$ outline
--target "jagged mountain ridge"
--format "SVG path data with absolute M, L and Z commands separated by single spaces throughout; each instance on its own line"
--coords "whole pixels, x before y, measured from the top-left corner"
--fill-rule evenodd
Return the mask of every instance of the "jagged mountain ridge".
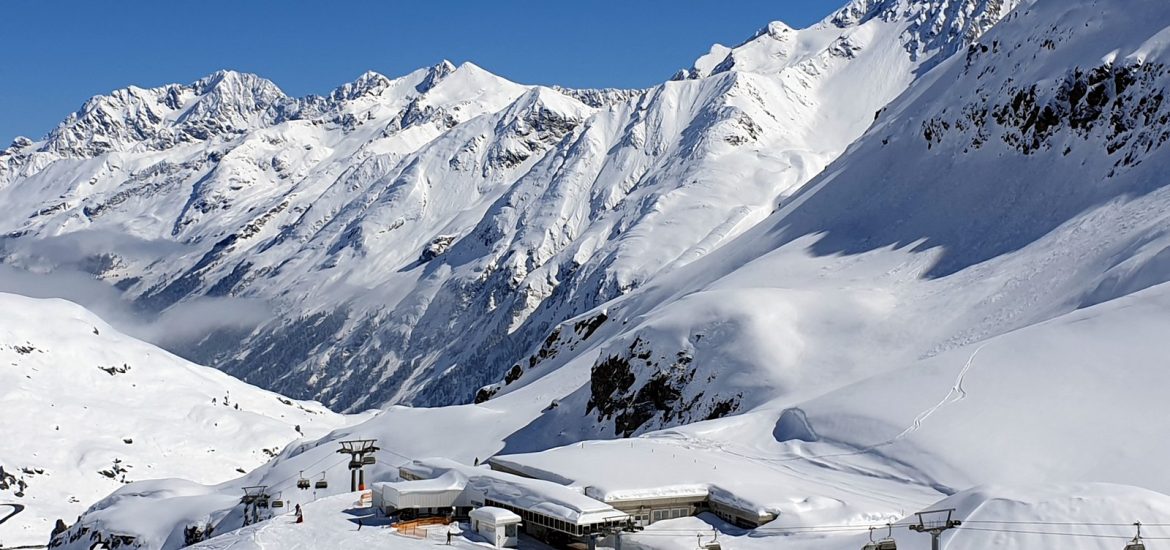
M 538 346 L 557 324 L 709 253 L 771 212 L 777 202 L 817 173 L 871 123 L 874 112 L 907 87 L 938 42 L 914 46 L 921 18 L 950 12 L 991 13 L 1001 4 L 970 0 L 882 6 L 889 15 L 846 22 L 838 16 L 800 32 L 779 24 L 728 54 L 753 59 L 790 47 L 780 66 L 736 62 L 701 78 L 667 83 L 645 91 L 573 92 L 516 85 L 469 64 L 456 68 L 446 63 L 393 80 L 370 73 L 322 98 L 291 99 L 260 78 L 223 72 L 192 85 L 125 91 L 94 100 L 41 142 L 19 144 L 0 155 L 0 202 L 29 218 L 14 217 L 5 229 L 6 264 L 39 266 L 35 243 L 105 231 L 129 236 L 119 249 L 91 251 L 102 276 L 149 312 L 205 296 L 237 296 L 270 300 L 279 317 L 248 334 L 220 332 L 181 351 L 259 385 L 345 409 L 394 402 L 437 404 L 463 401 Z M 164 256 L 137 254 L 137 241 L 176 243 Z M 945 34 L 962 43 L 971 32 Z

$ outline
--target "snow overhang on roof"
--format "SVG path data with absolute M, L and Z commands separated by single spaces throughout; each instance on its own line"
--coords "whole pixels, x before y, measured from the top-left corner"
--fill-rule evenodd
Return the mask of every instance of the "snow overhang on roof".
M 608 504 L 587 496 L 580 490 L 548 481 L 528 478 L 480 467 L 470 466 L 446 459 L 426 459 L 414 461 L 402 469 L 419 477 L 439 477 L 451 472 L 459 473 L 465 477 L 467 486 L 483 493 L 487 499 L 513 507 L 527 510 L 577 525 L 622 521 L 629 518 L 628 514 L 614 508 Z
M 400 494 L 415 493 L 434 493 L 452 491 L 460 491 L 465 488 L 468 478 L 459 471 L 448 471 L 438 477 L 426 479 L 376 483 L 372 486 L 377 490 L 393 489 Z
M 470 516 L 473 519 L 477 519 L 498 525 L 521 522 L 522 518 L 513 512 L 502 508 L 494 507 L 481 507 L 471 511 Z

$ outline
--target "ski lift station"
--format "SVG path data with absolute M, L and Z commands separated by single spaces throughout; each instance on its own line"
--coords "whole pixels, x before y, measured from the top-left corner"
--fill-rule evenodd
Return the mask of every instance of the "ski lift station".
M 470 522 L 473 530 L 484 538 L 496 548 L 515 548 L 518 544 L 518 529 L 522 520 L 520 516 L 508 510 L 500 508 L 486 506 L 470 511 Z
M 527 478 L 485 468 L 469 466 L 445 459 L 431 459 L 407 463 L 398 470 L 402 481 L 373 483 L 373 504 L 387 515 L 398 513 L 400 518 L 427 515 L 446 515 L 471 516 L 477 508 L 489 507 L 509 512 L 520 519 L 513 524 L 523 523 L 526 534 L 540 538 L 582 539 L 595 534 L 602 534 L 630 527 L 633 521 L 629 515 L 605 503 L 593 499 L 570 487 L 549 481 Z M 503 522 L 506 539 L 508 522 Z
M 375 483 L 372 487 L 374 505 L 387 513 L 397 512 L 402 519 L 409 519 L 415 517 L 449 515 L 464 517 L 468 516 L 472 508 L 472 502 L 466 490 L 467 477 L 457 470 L 451 470 L 433 479 L 415 479 L 404 481 Z
M 711 512 L 726 521 L 742 528 L 754 528 L 776 519 L 776 513 L 763 508 L 750 506 L 746 499 L 727 490 L 704 483 L 688 483 L 688 479 L 675 478 L 670 471 L 655 475 L 646 471 L 639 475 L 642 484 L 617 491 L 605 490 L 605 482 L 614 476 L 612 468 L 606 467 L 604 463 L 578 464 L 566 461 L 564 471 L 555 472 L 542 468 L 543 464 L 536 455 L 511 455 L 492 458 L 486 461 L 493 470 L 522 477 L 564 482 L 563 474 L 571 474 L 578 480 L 588 480 L 580 489 L 587 496 L 611 506 L 631 516 L 633 526 L 643 527 L 665 520 L 696 515 L 702 512 Z

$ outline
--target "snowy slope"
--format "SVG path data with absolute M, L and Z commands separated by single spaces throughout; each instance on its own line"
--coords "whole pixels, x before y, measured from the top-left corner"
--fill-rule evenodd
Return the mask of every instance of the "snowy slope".
M 756 210 L 696 250 L 681 236 L 702 225 L 669 204 L 747 204 L 756 183 L 792 174 L 766 162 L 785 151 L 780 138 L 750 155 L 726 140 L 671 141 L 671 112 L 725 98 L 739 84 L 765 91 L 792 73 L 767 47 L 750 56 L 767 32 L 746 43 L 743 56 L 717 48 L 712 53 L 762 72 L 717 71 L 711 55 L 699 60 L 696 78 L 671 82 L 592 114 L 498 196 L 466 239 L 424 241 L 435 255 L 419 256 L 418 286 L 386 288 L 388 322 L 398 324 L 393 342 L 415 342 L 414 370 L 382 383 L 423 389 L 430 400 L 475 380 L 467 373 L 510 356 L 475 404 L 425 409 L 394 406 L 364 423 L 291 450 L 242 479 L 220 485 L 129 486 L 98 504 L 70 531 L 131 532 L 148 547 L 171 546 L 185 525 L 210 521 L 222 533 L 238 526 L 240 486 L 261 482 L 284 490 L 299 471 L 323 471 L 337 493 L 344 473 L 334 452 L 338 438 L 374 437 L 384 449 L 371 476 L 392 478 L 392 465 L 438 455 L 469 463 L 492 455 L 600 495 L 679 488 L 729 492 L 757 508 L 781 512 L 776 524 L 745 533 L 717 523 L 732 547 L 858 548 L 867 528 L 942 502 L 975 521 L 1064 522 L 1103 539 L 1026 526 L 1011 531 L 1001 523 L 952 535 L 955 548 L 1120 547 L 1132 521 L 1168 524 L 1164 467 L 1164 364 L 1170 315 L 1170 207 L 1164 142 L 1170 131 L 1163 99 L 1170 9 L 1158 2 L 1034 0 L 988 30 L 968 8 L 1007 9 L 996 2 L 855 2 L 793 43 L 841 31 L 887 39 L 883 64 L 905 59 L 906 91 L 855 128 L 860 137 L 807 184 L 765 188 L 780 204 Z M 546 201 L 579 193 L 607 204 L 575 178 L 588 150 L 608 158 L 613 149 L 576 136 L 621 123 L 640 101 L 664 101 L 634 137 L 678 163 L 642 166 L 648 173 L 597 217 L 575 200 Z M 410 180 L 394 180 L 388 200 L 351 217 L 348 263 L 382 230 L 406 200 L 431 203 Z M 566 250 L 579 260 L 517 319 L 508 301 L 532 298 L 534 274 L 548 275 Z M 693 547 L 702 518 L 665 524 L 646 547 Z M 341 364 L 367 349 L 387 353 L 389 340 L 361 331 L 326 352 Z M 734 196 L 716 184 L 657 194 L 692 168 L 738 186 Z M 913 53 L 932 36 L 950 36 L 938 50 L 959 52 L 946 60 Z M 488 326 L 511 327 L 513 338 L 479 340 Z M 584 233 L 546 231 L 566 219 L 581 221 Z M 148 525 L 133 519 L 140 508 L 170 515 Z M 834 534 L 792 532 L 809 525 L 848 527 Z M 897 533 L 909 548 L 926 548 L 926 536 Z M 587 282 L 625 281 L 610 294 Z M 359 391 L 389 387 L 357 376 Z M 430 168 L 420 155 L 412 177 L 423 178 Z M 305 326 L 350 325 L 323 317 Z M 485 249 L 507 261 L 481 264 Z M 451 360 L 453 349 L 465 350 L 472 362 Z M 500 237 L 524 248 L 493 247 Z M 761 180 L 739 177 L 758 168 Z M 558 102 L 564 120 L 575 111 Z M 638 214 L 625 209 L 639 196 Z
M 1170 117 L 1159 99 L 1168 82 L 1160 59 L 1170 14 L 1156 2 L 1124 8 L 1039 2 L 1017 10 L 964 55 L 939 65 L 884 111 L 864 137 L 768 218 L 729 244 L 604 307 L 604 321 L 594 311 L 569 324 L 528 362 L 537 376 L 516 378 L 501 391 L 512 391 L 565 364 L 579 371 L 583 383 L 569 406 L 550 413 L 547 426 L 571 425 L 582 409 L 595 416 L 603 429 L 566 435 L 568 439 L 629 434 L 704 418 L 717 411 L 749 410 L 782 396 L 794 400 L 821 394 L 848 383 L 1170 280 L 1164 259 L 1170 219 L 1161 136 L 1170 135 Z M 590 336 L 584 344 L 579 336 L 587 326 Z
M 1136 517 L 1159 517 L 1170 513 L 1170 497 L 1133 487 L 1099 484 L 1074 484 L 1058 486 L 985 486 L 936 503 L 932 507 L 953 507 L 968 520 L 968 527 L 944 536 L 945 548 L 967 550 L 993 547 L 1019 549 L 1060 547 L 1078 550 L 1119 549 L 1134 532 L 1128 524 Z M 250 527 L 192 546 L 203 549 L 259 550 L 264 548 L 309 549 L 335 547 L 385 546 L 414 549 L 445 547 L 447 529 L 460 533 L 452 539 L 454 548 L 479 548 L 466 525 L 433 528 L 425 539 L 402 536 L 386 525 L 385 521 L 354 510 L 355 493 L 319 500 L 304 507 L 306 523 L 296 525 L 287 514 L 260 525 Z M 723 547 L 739 549 L 774 548 L 780 545 L 797 550 L 856 550 L 869 540 L 865 528 L 822 529 L 812 533 L 800 531 L 744 534 L 711 516 L 666 521 L 643 532 L 623 535 L 623 548 L 688 550 L 694 548 L 699 532 L 704 542 L 712 540 L 712 524 L 733 532 L 718 535 Z M 914 550 L 929 548 L 929 537 L 908 531 L 905 520 L 893 531 L 899 547 Z M 1071 521 L 1118 524 L 1054 527 L 1044 523 Z M 1165 527 L 1145 527 L 1142 532 L 1153 537 L 1166 537 Z M 1004 531 L 1033 531 L 1041 534 L 1023 534 Z M 612 540 L 603 540 L 601 547 L 612 547 Z M 363 529 L 356 530 L 357 519 L 363 520 Z M 1024 521 L 1036 524 L 1003 523 Z
M 942 547 L 952 550 L 1062 548 L 1081 550 L 1113 550 L 1124 547 L 1136 533 L 1131 524 L 1138 518 L 1159 518 L 1167 516 L 1168 495 L 1130 486 L 1090 484 L 986 486 L 971 489 L 926 506 L 925 510 L 955 508 L 956 517 L 966 518 L 966 525 L 942 535 Z M 868 526 L 823 525 L 819 528 L 741 531 L 708 516 L 668 521 L 624 538 L 623 548 L 684 550 L 696 547 L 696 534 L 705 542 L 713 540 L 712 526 L 725 530 L 717 538 L 723 547 L 747 550 L 782 547 L 797 550 L 855 550 L 870 542 Z M 899 549 L 924 550 L 931 548 L 930 536 L 912 531 L 907 527 L 917 522 L 915 515 L 894 523 L 890 532 L 882 523 L 875 525 L 874 538 L 879 540 L 892 533 Z M 1142 530 L 1150 549 L 1168 534 L 1165 527 L 1145 525 Z
M 370 72 L 326 97 L 290 98 L 259 76 L 222 72 L 190 85 L 125 90 L 93 99 L 42 141 L 21 141 L 0 155 L 0 205 L 19 214 L 3 220 L 5 264 L 39 271 L 80 269 L 117 285 L 138 307 L 157 312 L 210 297 L 243 297 L 267 302 L 279 314 L 252 330 L 233 325 L 199 341 L 174 344 L 174 349 L 266 388 L 348 409 L 398 402 L 441 404 L 470 401 L 478 387 L 496 380 L 543 341 L 557 324 L 701 258 L 769 215 L 777 203 L 816 174 L 872 123 L 874 114 L 924 71 L 974 39 L 1015 3 L 986 0 L 855 2 L 820 24 L 798 31 L 776 22 L 737 48 L 714 48 L 687 78 L 642 91 L 569 90 L 517 85 L 474 66 L 443 63 L 393 80 Z M 45 252 L 60 247 L 75 252 L 67 256 Z
M 225 481 L 266 462 L 291 442 L 302 437 L 317 437 L 360 418 L 344 418 L 316 403 L 292 401 L 248 385 L 215 370 L 190 363 L 153 346 L 127 337 L 79 306 L 59 300 L 36 300 L 0 293 L 0 428 L 5 440 L 0 449 L 0 501 L 25 504 L 26 510 L 2 526 L 0 540 L 5 546 L 44 543 L 58 518 L 70 523 L 93 502 L 126 483 L 143 479 L 179 477 L 205 483 Z
M 1114 425 L 1114 419 L 1164 419 L 1164 400 L 1148 398 L 1165 385 L 1161 365 L 1170 315 L 1170 285 L 1159 286 L 907 366 L 817 398 L 792 403 L 782 398 L 750 412 L 618 441 L 589 441 L 533 454 L 507 454 L 519 437 L 543 442 L 541 434 L 520 427 L 535 416 L 560 372 L 484 404 L 434 409 L 393 408 L 364 423 L 283 455 L 241 479 L 212 488 L 178 483 L 134 484 L 99 503 L 70 532 L 132 533 L 147 549 L 178 536 L 186 526 L 212 524 L 220 534 L 239 526 L 241 486 L 264 483 L 300 502 L 345 491 L 344 457 L 335 455 L 336 440 L 372 436 L 384 449 L 366 479 L 394 479 L 392 467 L 420 457 L 447 456 L 467 463 L 494 454 L 509 467 L 573 486 L 597 499 L 702 491 L 780 516 L 763 528 L 748 532 L 705 518 L 744 547 L 769 544 L 774 536 L 808 548 L 856 546 L 867 526 L 896 522 L 953 494 L 965 518 L 1023 521 L 1120 524 L 1090 527 L 1091 532 L 1119 537 L 1133 520 L 1166 524 L 1165 493 L 1170 487 L 1159 462 L 1165 451 L 1157 421 L 1148 423 L 1145 431 Z M 650 528 L 682 530 L 648 536 L 647 547 L 675 547 L 710 529 L 688 518 Z M 299 471 L 324 469 L 333 488 L 316 496 L 291 489 Z M 1034 537 L 976 530 L 966 537 L 975 549 L 989 535 L 1010 546 L 1029 547 Z M 1105 376 L 1118 369 L 1101 358 L 1128 366 L 1126 377 Z M 141 509 L 164 515 L 159 521 L 140 522 Z M 1084 486 L 1099 480 L 1147 488 Z M 1101 540 L 1077 541 L 1077 548 L 1098 548 Z M 988 484 L 997 486 L 966 493 L 968 487 Z M 832 530 L 806 530 L 807 526 L 832 526 Z M 985 525 L 1002 531 L 1010 525 Z

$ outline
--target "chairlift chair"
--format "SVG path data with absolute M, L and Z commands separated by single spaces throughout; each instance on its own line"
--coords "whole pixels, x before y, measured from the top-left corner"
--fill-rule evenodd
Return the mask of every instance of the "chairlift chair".
M 298 489 L 305 490 L 310 488 L 311 484 L 310 480 L 303 476 L 303 471 L 301 471 L 300 476 L 296 483 L 296 486 Z
M 1142 540 L 1140 529 L 1141 527 L 1141 522 L 1137 522 L 1134 524 L 1137 530 L 1136 536 L 1125 546 L 1124 550 L 1145 550 L 1145 546 Z
M 875 528 L 871 527 L 870 530 L 870 542 L 863 546 L 863 550 L 897 550 L 897 545 L 895 540 L 892 536 L 892 525 L 887 523 L 888 530 L 887 537 L 883 539 L 875 541 L 873 535 Z
M 360 461 L 364 465 L 371 465 L 375 464 L 375 457 L 373 456 L 366 456 Z
M 328 483 L 325 478 L 325 474 L 326 473 L 322 472 L 322 479 L 318 480 L 314 485 L 314 489 L 324 489 L 328 488 Z

